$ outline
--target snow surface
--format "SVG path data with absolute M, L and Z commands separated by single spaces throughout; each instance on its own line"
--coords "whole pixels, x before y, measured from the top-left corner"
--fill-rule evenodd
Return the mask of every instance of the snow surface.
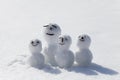
M 58 0 L 4 0 L 0 0 L 0 40 L 1 44 L 0 49 L 0 80 L 120 80 L 120 35 L 119 37 L 120 31 L 120 0 Z M 29 41 L 35 38 L 36 38 L 40 39 L 43 43 L 43 48 L 45 44 L 42 33 L 43 25 L 46 24 L 51 23 L 51 22 L 59 24 L 61 27 L 63 35 L 64 34 L 68 34 L 72 36 L 73 42 L 71 49 L 71 50 L 75 52 L 77 50 L 76 43 L 77 38 L 79 34 L 85 33 L 90 35 L 92 39 L 92 43 L 90 49 L 92 52 L 94 57 L 92 66 L 87 68 L 82 68 L 75 66 L 68 70 L 61 69 L 57 68 L 52 68 L 48 66 L 46 67 L 42 70 L 40 70 L 30 67 L 22 62 L 26 56 L 24 55 L 29 55 L 30 53 L 28 47 Z M 23 56 L 18 56 L 21 55 Z

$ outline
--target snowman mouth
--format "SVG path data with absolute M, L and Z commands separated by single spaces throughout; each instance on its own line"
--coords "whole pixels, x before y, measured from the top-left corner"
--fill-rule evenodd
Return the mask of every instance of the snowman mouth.
M 55 35 L 51 33 L 46 33 L 47 35 L 51 36 Z
M 66 43 L 59 43 L 60 45 L 64 45 Z
M 39 44 L 32 44 L 32 46 L 37 46 Z

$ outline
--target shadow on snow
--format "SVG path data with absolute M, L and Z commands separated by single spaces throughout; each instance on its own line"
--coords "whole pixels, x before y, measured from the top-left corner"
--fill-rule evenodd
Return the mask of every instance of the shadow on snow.
M 86 75 L 98 75 L 98 73 L 109 75 L 115 75 L 119 73 L 117 72 L 116 71 L 109 68 L 104 67 L 100 65 L 93 63 L 88 67 L 80 67 L 76 65 L 71 68 L 71 71 L 73 71 L 77 73 L 82 73 Z

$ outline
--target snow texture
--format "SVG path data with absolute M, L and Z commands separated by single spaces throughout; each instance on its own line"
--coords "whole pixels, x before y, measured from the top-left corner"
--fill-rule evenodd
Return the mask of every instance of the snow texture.
M 71 45 L 72 41 L 70 36 L 68 35 L 62 35 L 60 36 L 58 42 L 59 40 L 58 45 L 58 53 L 55 54 L 55 60 L 59 67 L 62 68 L 69 68 L 73 65 L 74 61 L 74 56 L 73 52 L 69 49 Z
M 62 80 L 116 80 L 120 80 L 120 36 L 120 0 L 58 0 L 4 0 L 0 0 L 0 55 L 0 80 Z M 94 58 L 93 59 L 93 63 L 88 67 L 80 67 L 76 65 L 74 65 L 71 69 L 65 70 L 67 69 L 62 69 L 49 66 L 47 66 L 43 69 L 42 70 L 32 67 L 28 65 L 24 64 L 24 59 L 28 56 L 30 55 L 29 48 L 28 49 L 29 42 L 31 39 L 35 39 L 37 38 L 41 40 L 44 48 L 46 45 L 45 41 L 43 37 L 42 29 L 44 24 L 48 24 L 49 23 L 56 23 L 60 26 L 62 30 L 62 34 L 69 34 L 72 38 L 73 42 L 72 40 L 71 50 L 76 53 L 77 49 L 78 49 L 76 45 L 78 36 L 83 33 L 88 34 L 91 38 L 92 42 L 90 48 Z
M 42 69 L 45 65 L 45 59 L 42 53 L 41 52 L 42 48 L 42 44 L 40 40 L 36 39 L 34 40 L 32 40 L 29 45 L 29 50 L 30 48 L 31 55 L 28 59 L 26 62 L 25 60 L 26 64 L 28 63 L 30 66 L 40 69 Z
M 79 66 L 85 66 L 83 67 L 88 66 L 91 64 L 93 57 L 92 53 L 89 49 L 91 42 L 91 38 L 87 35 L 84 34 L 83 36 L 83 34 L 79 36 L 77 41 L 77 45 L 79 49 L 80 50 L 76 52 L 75 55 L 75 60 Z
M 47 46 L 45 46 L 44 50 L 43 54 L 44 52 L 45 57 L 46 61 L 45 59 L 46 64 L 49 64 L 53 66 L 57 66 L 57 64 L 55 60 L 55 57 L 54 57 L 57 52 L 58 48 L 58 38 L 61 33 L 61 31 L 60 27 L 56 24 L 51 23 L 42 27 L 44 27 L 43 33 L 45 40 L 47 44 Z

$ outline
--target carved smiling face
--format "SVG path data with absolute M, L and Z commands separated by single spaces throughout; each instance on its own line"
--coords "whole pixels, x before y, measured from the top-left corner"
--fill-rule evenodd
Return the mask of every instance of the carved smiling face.
M 77 46 L 82 49 L 83 48 L 89 48 L 91 41 L 91 40 L 89 36 L 85 34 L 81 35 L 78 37 L 78 39 Z
M 51 24 L 43 26 L 45 28 L 44 33 L 46 36 L 50 36 L 50 37 L 54 36 L 59 35 L 61 34 L 61 30 L 59 26 L 56 24 Z
M 44 28 L 43 34 L 44 34 L 45 39 L 48 43 L 52 43 L 52 42 L 57 40 L 58 36 L 61 34 L 61 30 L 59 26 L 56 24 L 50 24 L 43 26 Z
M 71 37 L 67 35 L 62 35 L 59 37 L 58 44 L 59 42 L 59 47 L 64 49 L 69 48 L 72 42 Z
M 32 40 L 31 43 L 32 46 L 36 47 L 41 44 L 40 43 L 40 42 L 37 38 L 36 40 Z
M 40 40 L 36 39 L 31 41 L 29 46 L 30 50 L 32 53 L 36 53 L 41 52 L 42 48 L 42 44 Z

